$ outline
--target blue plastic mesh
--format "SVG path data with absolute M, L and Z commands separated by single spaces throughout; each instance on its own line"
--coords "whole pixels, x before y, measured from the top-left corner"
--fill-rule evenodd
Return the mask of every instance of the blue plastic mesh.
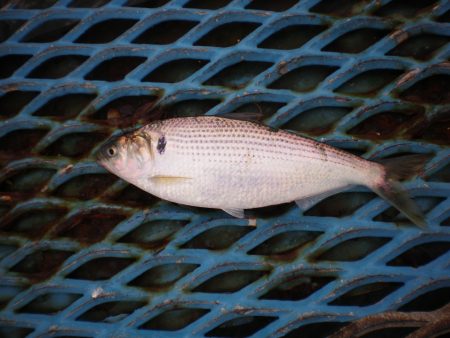
M 390 332 L 383 325 L 354 328 L 363 332 L 377 329 L 397 336 L 411 334 L 430 336 L 423 332 L 447 332 L 450 325 L 435 322 L 450 315 L 439 309 L 450 302 L 450 113 L 449 1 L 364 0 L 344 1 L 310 0 L 300 1 L 198 0 L 97 0 L 27 1 L 0 1 L 0 198 L 0 337 L 88 337 L 197 336 L 314 337 L 327 336 L 354 321 L 387 312 L 402 313 L 405 328 Z M 410 153 L 428 153 L 431 157 L 420 177 L 405 184 L 426 214 L 429 231 L 418 230 L 375 194 L 363 188 L 329 198 L 302 214 L 293 204 L 255 210 L 257 227 L 217 211 L 179 206 L 153 198 L 102 170 L 93 160 L 92 154 L 111 133 L 159 117 L 230 113 L 234 111 L 261 111 L 268 125 L 295 130 L 371 159 Z M 435 316 L 414 320 L 407 316 L 434 310 Z

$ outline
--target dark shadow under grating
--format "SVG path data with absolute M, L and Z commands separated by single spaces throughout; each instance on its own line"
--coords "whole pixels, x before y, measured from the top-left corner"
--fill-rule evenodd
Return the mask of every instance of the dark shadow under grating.
M 24 42 L 32 42 L 43 43 L 55 41 L 61 38 L 79 23 L 79 20 L 60 19 L 58 20 L 50 20 L 43 23 L 35 28 L 24 37 L 21 41 Z
M 77 43 L 90 43 L 95 44 L 102 43 L 106 43 L 110 42 L 118 37 L 134 25 L 138 20 L 126 19 L 110 19 L 97 23 L 92 26 L 79 37 L 74 41 Z
M 181 81 L 187 78 L 205 66 L 208 62 L 207 60 L 195 59 L 181 59 L 177 60 L 171 61 L 160 66 L 142 79 L 142 81 L 157 82 L 162 82 L 173 83 Z
M 204 36 L 194 43 L 194 45 L 201 46 L 229 47 L 237 44 L 248 35 L 261 25 L 259 23 L 247 22 L 235 22 L 231 23 L 224 24 L 215 28 L 204 35 Z
M 321 25 L 292 25 L 282 29 L 271 35 L 263 41 L 257 46 L 260 48 L 265 48 L 272 49 L 287 50 L 299 48 L 311 39 L 323 31 L 327 28 L 327 26 Z
M 10 55 L 1 56 L 0 59 L 0 79 L 4 79 L 9 77 L 19 68 L 27 61 L 31 58 L 31 55 L 17 54 L 8 54 Z
M 178 308 L 166 311 L 158 315 L 145 323 L 139 327 L 139 329 L 150 330 L 175 331 L 179 330 L 187 326 L 207 314 L 210 310 L 206 309 L 194 308 Z
M 306 92 L 311 91 L 317 87 L 322 81 L 338 69 L 338 67 L 321 65 L 309 65 L 297 68 L 283 75 L 278 79 L 271 83 L 267 88 L 278 89 L 288 89 L 299 92 Z
M 51 58 L 45 61 L 39 65 L 34 69 L 26 76 L 29 78 L 43 78 L 54 79 L 61 78 L 67 75 L 80 66 L 89 57 L 80 55 L 65 55 Z
M 178 20 L 171 20 L 162 22 L 155 25 L 146 30 L 131 42 L 138 44 L 153 44 L 162 45 L 169 44 L 174 42 L 186 34 L 190 30 L 198 24 L 198 21 Z
M 90 260 L 79 267 L 74 271 L 67 275 L 67 278 L 87 280 L 95 281 L 108 279 L 115 275 L 124 269 L 128 266 L 135 262 L 135 258 L 107 257 L 103 257 Z
M 109 60 L 103 62 L 98 65 L 89 73 L 85 77 L 85 79 L 90 80 L 115 81 L 119 81 L 123 79 L 129 73 L 141 64 L 146 61 L 146 57 L 126 56 L 121 57 L 116 57 Z
M 207 337 L 247 337 L 255 333 L 271 323 L 279 317 L 259 316 L 243 316 L 228 321 L 215 328 L 207 333 L 206 334 Z

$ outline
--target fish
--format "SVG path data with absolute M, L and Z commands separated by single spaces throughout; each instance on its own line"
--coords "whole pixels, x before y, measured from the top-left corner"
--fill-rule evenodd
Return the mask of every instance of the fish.
M 408 155 L 376 161 L 370 161 L 345 151 L 286 130 L 277 129 L 252 121 L 216 116 L 199 116 L 195 117 L 181 117 L 155 121 L 129 132 L 110 138 L 99 149 L 96 156 L 97 162 L 111 173 L 147 192 L 167 201 L 197 207 L 220 209 L 235 217 L 241 218 L 245 216 L 244 210 L 286 203 L 294 201 L 303 212 L 328 197 L 358 185 L 366 186 L 395 207 L 417 226 L 427 228 L 424 215 L 399 182 L 413 176 L 421 169 L 425 158 L 423 154 Z

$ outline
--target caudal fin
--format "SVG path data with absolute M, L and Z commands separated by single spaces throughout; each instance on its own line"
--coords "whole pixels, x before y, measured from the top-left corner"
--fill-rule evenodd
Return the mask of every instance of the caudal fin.
M 379 162 L 384 166 L 385 171 L 384 180 L 378 183 L 373 187 L 374 191 L 389 202 L 396 208 L 403 213 L 415 224 L 420 227 L 425 229 L 427 226 L 424 215 L 416 203 L 412 200 L 399 182 L 401 180 L 410 178 L 418 174 L 422 169 L 424 164 L 430 157 L 430 155 L 419 154 L 417 155 L 408 155 L 395 158 L 384 159 Z

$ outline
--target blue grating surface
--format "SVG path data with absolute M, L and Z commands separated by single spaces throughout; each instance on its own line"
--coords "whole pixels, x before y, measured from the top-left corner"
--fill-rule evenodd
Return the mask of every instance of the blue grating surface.
M 450 48 L 450 2 L 443 0 L 323 1 L 175 0 L 99 0 L 29 1 L 0 1 L 0 144 L 0 337 L 176 337 L 185 336 L 324 337 L 330 335 L 352 337 L 373 330 L 375 335 L 430 337 L 450 332 L 450 150 Z M 156 199 L 107 173 L 94 162 L 92 154 L 111 133 L 160 117 L 229 113 L 234 111 L 260 111 L 271 126 L 295 130 L 371 159 L 410 153 L 430 153 L 430 159 L 420 177 L 405 184 L 428 217 L 429 229 L 426 233 L 414 227 L 376 195 L 362 188 L 334 196 L 301 214 L 293 204 L 255 210 L 257 227 L 217 211 L 179 206 Z

